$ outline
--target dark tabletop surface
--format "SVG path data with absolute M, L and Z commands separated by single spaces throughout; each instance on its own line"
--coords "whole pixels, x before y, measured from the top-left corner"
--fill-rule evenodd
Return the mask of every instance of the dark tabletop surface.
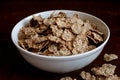
M 58 80 L 62 77 L 66 76 L 70 76 L 79 80 L 83 80 L 79 77 L 79 73 L 83 70 L 88 71 L 93 67 L 101 66 L 106 61 L 103 61 L 103 55 L 106 53 L 112 53 L 116 54 L 120 57 L 120 6 L 120 2 L 119 2 L 115 0 L 106 0 L 108 1 L 102 0 L 98 1 L 92 0 L 50 0 L 19 0 L 0 0 L 0 80 Z M 38 12 L 49 10 L 53 10 L 56 9 L 62 9 L 75 10 L 89 13 L 98 17 L 104 21 L 109 27 L 111 32 L 111 35 L 109 40 L 107 44 L 102 52 L 94 62 L 93 62 L 89 65 L 79 70 L 74 71 L 69 73 L 62 74 L 58 74 L 44 71 L 38 69 L 32 66 L 24 60 L 17 50 L 15 46 L 13 44 L 11 40 L 11 31 L 15 24 L 19 21 L 25 17 Z M 120 59 L 109 62 L 117 66 L 116 71 L 116 73 L 119 77 L 120 75 Z

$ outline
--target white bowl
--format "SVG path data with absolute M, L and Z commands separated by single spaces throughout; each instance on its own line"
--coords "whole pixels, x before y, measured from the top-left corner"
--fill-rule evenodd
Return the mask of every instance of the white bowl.
M 40 15 L 45 18 L 49 17 L 53 12 L 57 13 L 62 11 L 63 12 L 67 13 L 67 15 L 71 15 L 75 13 L 79 13 L 81 17 L 81 19 L 86 19 L 90 21 L 95 23 L 98 27 L 97 28 L 102 32 L 105 34 L 105 39 L 103 43 L 101 45 L 94 49 L 90 51 L 80 54 L 68 56 L 50 56 L 40 55 L 30 52 L 26 50 L 25 50 L 18 45 L 18 33 L 21 28 L 27 23 L 29 22 L 33 15 L 31 15 L 23 19 L 15 25 L 12 31 L 11 36 L 13 42 L 15 46 L 16 46 L 20 53 L 24 58 L 24 59 L 34 66 L 40 69 L 51 72 L 62 73 L 73 71 L 79 69 L 80 69 L 86 66 L 96 59 L 101 52 L 108 41 L 110 36 L 110 31 L 108 27 L 103 21 L 96 17 L 92 15 L 82 12 L 78 11 L 66 10 L 50 10 L 52 11 L 47 11 L 34 14 L 35 15 L 37 16 Z

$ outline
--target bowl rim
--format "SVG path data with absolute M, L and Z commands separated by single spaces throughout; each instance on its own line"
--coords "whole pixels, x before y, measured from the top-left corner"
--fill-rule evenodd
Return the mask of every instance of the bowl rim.
M 92 54 L 93 51 L 97 51 L 99 48 L 104 47 L 104 46 L 108 41 L 110 37 L 110 30 L 105 22 L 99 18 L 91 14 L 84 12 L 72 10 L 49 10 L 48 11 L 44 11 L 36 13 L 35 13 L 24 18 L 17 23 L 13 28 L 11 32 L 11 37 L 12 41 L 16 47 L 23 51 L 27 54 L 30 54 L 32 56 L 44 58 L 49 59 L 59 59 L 57 60 L 66 59 L 73 59 L 77 58 L 75 59 L 79 58 L 83 58 Z M 18 23 L 20 23 L 24 20 L 29 17 L 33 17 L 31 16 L 41 14 L 45 12 L 50 12 L 51 11 L 53 11 L 51 12 L 55 11 L 71 12 L 80 13 L 87 15 L 88 15 L 95 18 L 105 25 L 105 26 L 107 30 L 107 36 L 103 43 L 99 45 L 99 46 L 92 50 L 79 54 L 72 55 L 68 56 L 49 56 L 36 54 L 32 52 L 26 50 L 21 47 L 17 44 L 16 43 L 14 40 L 14 36 L 13 35 L 15 34 L 13 34 Z

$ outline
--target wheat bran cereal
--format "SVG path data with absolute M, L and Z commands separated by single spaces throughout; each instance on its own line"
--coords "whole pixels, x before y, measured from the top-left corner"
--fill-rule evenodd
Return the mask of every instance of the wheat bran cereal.
M 78 80 L 74 78 L 74 79 L 68 76 L 64 77 L 63 77 L 59 80 Z
M 115 73 L 116 66 L 109 63 L 105 63 L 100 67 L 94 67 L 90 70 L 92 71 L 90 72 L 83 71 L 79 74 L 83 80 L 120 80 L 120 77 L 117 75 Z M 118 56 L 115 54 L 109 54 L 105 53 L 104 58 L 105 62 L 106 60 L 108 61 L 115 60 L 113 59 L 118 59 Z
M 102 67 L 99 67 L 95 68 L 95 67 L 90 70 L 96 75 L 101 75 L 107 77 L 112 76 L 110 75 L 114 75 L 115 70 L 116 66 L 111 64 L 103 64 Z
M 119 58 L 118 57 L 116 54 L 107 54 L 107 52 L 104 56 L 104 60 L 108 62 L 109 61 L 111 61 Z
M 120 80 L 120 76 L 119 78 L 117 75 L 112 75 L 108 77 L 101 76 L 99 75 L 100 76 L 93 75 L 88 72 L 83 71 L 80 73 L 80 77 L 81 76 L 83 80 Z
M 81 77 L 85 80 L 96 80 L 96 78 L 93 74 L 92 76 L 89 72 L 82 71 L 80 74 Z
M 29 23 L 22 27 L 20 31 L 19 30 L 18 39 L 19 39 L 18 42 L 20 46 L 26 50 L 34 52 L 41 55 L 58 56 L 65 56 L 78 54 L 83 53 L 87 51 L 91 50 L 95 48 L 103 42 L 103 33 L 97 30 L 96 25 L 87 20 L 82 20 L 78 14 L 76 14 L 76 13 L 71 16 L 67 16 L 67 14 L 63 12 L 58 12 L 60 13 L 53 13 L 47 18 L 43 18 L 40 16 L 33 16 Z M 53 46 L 53 45 L 57 45 L 58 46 Z M 93 43 L 90 42 L 93 41 Z M 93 44 L 94 42 L 94 46 Z M 60 45 L 62 46 L 59 46 Z
M 65 29 L 61 37 L 62 37 L 63 40 L 67 41 L 71 41 L 74 37 L 75 36 L 71 33 L 73 32 L 71 32 L 67 29 Z

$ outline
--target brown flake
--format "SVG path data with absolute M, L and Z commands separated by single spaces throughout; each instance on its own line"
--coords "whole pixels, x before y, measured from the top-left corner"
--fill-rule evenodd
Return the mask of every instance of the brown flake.
M 107 54 L 107 52 L 104 56 L 104 60 L 107 61 L 111 61 L 119 58 L 118 57 L 116 54 Z
M 59 80 L 78 80 L 76 78 L 72 78 L 68 76 L 64 77 L 63 77 Z
M 71 31 L 70 33 L 70 30 L 66 29 L 63 31 L 62 38 L 63 40 L 68 41 L 73 41 L 71 40 L 75 37 L 74 36 Z
M 116 66 L 111 64 L 103 64 L 102 67 L 99 67 L 95 68 L 95 67 L 90 70 L 96 75 L 100 75 L 103 76 L 108 77 L 112 75 L 114 75 L 115 70 Z

